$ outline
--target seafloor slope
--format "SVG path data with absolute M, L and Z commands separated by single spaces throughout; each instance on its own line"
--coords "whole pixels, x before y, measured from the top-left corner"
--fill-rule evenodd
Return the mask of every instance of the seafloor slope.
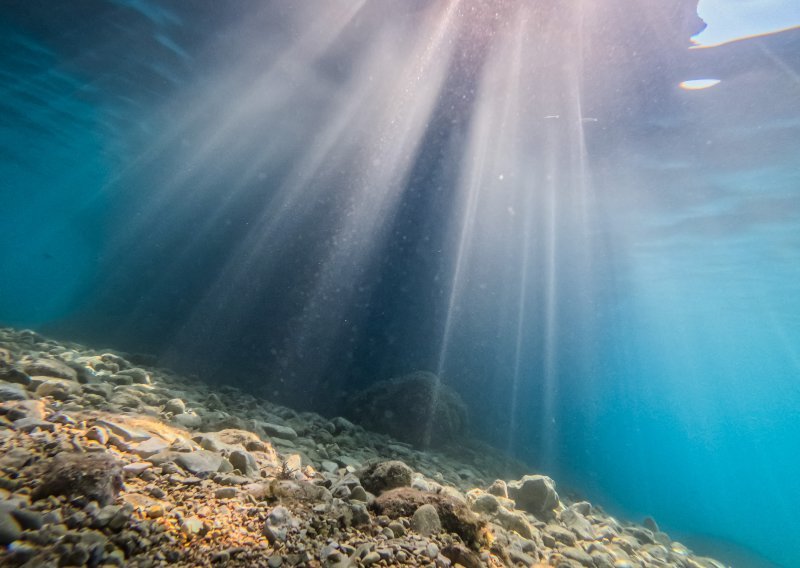
M 344 419 L 295 412 L 228 387 L 216 389 L 160 369 L 138 366 L 122 355 L 49 340 L 33 332 L 0 329 L 0 565 L 5 566 L 287 566 L 543 566 L 603 568 L 646 567 L 716 568 L 723 565 L 711 559 L 698 557 L 650 523 L 648 527 L 620 522 L 587 502 L 572 502 L 556 494 L 554 481 L 539 475 L 523 475 L 519 465 L 479 443 L 448 454 L 419 451 L 385 436 L 368 432 Z M 511 471 L 516 479 L 502 480 Z

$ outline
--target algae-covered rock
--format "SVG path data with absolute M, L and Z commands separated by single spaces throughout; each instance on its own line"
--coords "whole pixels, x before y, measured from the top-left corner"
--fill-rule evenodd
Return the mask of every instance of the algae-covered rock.
M 371 464 L 356 473 L 356 474 L 362 485 L 366 490 L 376 495 L 380 494 L 384 491 L 400 487 L 410 486 L 413 472 L 411 468 L 401 461 L 395 460 L 391 460 Z
M 481 530 L 485 523 L 478 518 L 463 501 L 442 494 L 428 493 L 406 487 L 388 490 L 374 500 L 372 507 L 374 511 L 390 518 L 411 517 L 422 505 L 429 504 L 434 507 L 444 530 L 458 534 L 467 544 L 473 546 L 478 544 Z
M 443 384 L 437 376 L 428 372 L 419 372 L 379 382 L 352 397 L 348 407 L 348 417 L 368 429 L 385 433 L 395 438 L 421 447 L 440 446 L 456 441 L 464 435 L 467 424 L 467 407 L 457 392 Z

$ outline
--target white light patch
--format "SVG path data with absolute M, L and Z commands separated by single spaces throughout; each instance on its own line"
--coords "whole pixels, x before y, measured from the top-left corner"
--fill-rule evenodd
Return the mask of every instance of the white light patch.
M 701 90 L 709 88 L 715 86 L 721 82 L 719 79 L 696 79 L 694 80 L 689 80 L 681 82 L 679 85 L 682 89 L 689 90 Z
M 700 0 L 698 4 L 698 15 L 706 22 L 707 27 L 692 38 L 695 48 L 713 47 L 734 41 L 776 33 L 800 26 L 800 3 L 795 0 Z

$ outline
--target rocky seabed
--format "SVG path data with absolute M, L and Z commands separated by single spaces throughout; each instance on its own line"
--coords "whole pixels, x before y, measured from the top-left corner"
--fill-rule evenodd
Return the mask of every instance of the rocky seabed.
M 458 567 L 553 566 L 563 568 L 722 568 L 721 562 L 695 555 L 648 520 L 645 526 L 619 521 L 586 501 L 574 502 L 559 496 L 552 478 L 528 473 L 494 449 L 472 442 L 447 453 L 420 450 L 384 435 L 370 432 L 340 417 L 331 419 L 282 407 L 230 387 L 213 387 L 164 370 L 136 364 L 137 357 L 51 340 L 29 330 L 0 329 L 0 566 L 35 568 L 70 566 L 321 566 L 330 567 L 395 566 Z

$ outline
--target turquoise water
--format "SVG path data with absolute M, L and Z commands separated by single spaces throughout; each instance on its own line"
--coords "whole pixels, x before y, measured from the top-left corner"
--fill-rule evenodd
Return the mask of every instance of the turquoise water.
M 800 294 L 800 30 L 791 28 L 714 47 L 690 50 L 690 37 L 702 28 L 693 2 L 550 6 L 513 2 L 295 2 L 86 2 L 56 5 L 7 2 L 0 9 L 0 169 L 3 229 L 0 233 L 0 323 L 41 330 L 61 337 L 156 354 L 166 364 L 216 382 L 241 384 L 280 400 L 333 415 L 351 391 L 378 380 L 420 369 L 432 370 L 464 397 L 471 409 L 472 434 L 507 449 L 613 513 L 636 520 L 651 515 L 669 533 L 736 566 L 800 566 L 794 532 L 800 499 L 795 477 L 800 465 Z M 679 83 L 695 79 L 720 80 L 707 90 L 685 90 Z

